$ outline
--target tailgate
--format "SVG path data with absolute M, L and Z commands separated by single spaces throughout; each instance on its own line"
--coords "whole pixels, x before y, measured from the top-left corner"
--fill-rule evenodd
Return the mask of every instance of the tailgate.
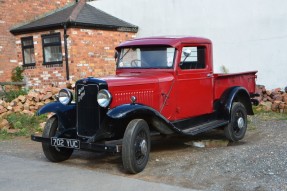
M 249 72 L 240 73 L 226 74 L 214 74 L 214 87 L 215 99 L 219 99 L 225 90 L 231 87 L 236 86 L 240 86 L 246 88 L 246 89 L 250 94 L 255 93 L 256 83 L 255 84 L 256 75 L 257 71 L 251 71 Z

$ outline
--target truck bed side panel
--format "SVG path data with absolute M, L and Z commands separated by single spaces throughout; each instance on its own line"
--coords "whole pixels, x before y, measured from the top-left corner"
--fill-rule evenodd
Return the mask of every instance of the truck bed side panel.
M 246 89 L 250 94 L 255 93 L 256 82 L 255 84 L 256 75 L 257 71 L 253 71 L 249 72 L 240 73 L 228 74 L 214 74 L 214 94 L 215 100 L 220 98 L 224 91 L 229 88 L 235 86 L 240 86 L 246 88 Z

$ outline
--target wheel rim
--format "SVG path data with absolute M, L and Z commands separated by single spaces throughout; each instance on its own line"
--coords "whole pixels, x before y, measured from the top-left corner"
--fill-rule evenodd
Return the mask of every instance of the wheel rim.
M 140 147 L 142 155 L 144 155 L 144 157 L 147 153 L 147 145 L 146 140 L 142 140 L 140 144 Z
M 244 126 L 244 120 L 241 116 L 239 119 L 238 117 L 237 124 L 239 129 L 242 129 Z
M 233 127 L 233 129 L 235 133 L 235 134 L 239 135 L 237 134 L 241 134 L 242 130 L 243 131 L 246 124 L 245 121 L 244 113 L 240 110 L 236 112 L 235 115 L 235 123 Z
M 146 159 L 148 154 L 148 150 L 147 133 L 146 135 L 145 131 L 141 130 L 138 134 L 135 140 L 135 159 L 137 164 L 140 165 L 145 162 Z

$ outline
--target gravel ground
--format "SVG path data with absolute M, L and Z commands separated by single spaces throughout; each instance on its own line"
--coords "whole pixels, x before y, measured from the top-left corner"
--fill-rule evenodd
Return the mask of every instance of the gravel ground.
M 125 174 L 121 163 L 121 157 L 117 155 L 98 154 L 80 151 L 76 151 L 70 160 L 62 163 L 62 165 L 71 166 L 83 169 L 90 169 L 111 174 L 130 177 L 153 182 L 158 182 L 192 189 L 217 191 L 226 190 L 258 190 L 262 191 L 269 190 L 287 190 L 287 120 L 278 120 L 260 115 L 249 118 L 250 122 L 249 129 L 244 139 L 237 143 L 230 143 L 226 147 L 222 131 L 213 131 L 193 138 L 177 137 L 178 136 L 153 140 L 150 160 L 146 168 L 143 172 L 136 175 L 129 175 Z M 46 160 L 41 151 L 41 145 L 26 138 L 19 138 L 9 141 L 0 142 L 0 153 L 34 160 Z M 192 141 L 207 140 L 213 143 L 210 147 L 198 148 L 192 146 Z

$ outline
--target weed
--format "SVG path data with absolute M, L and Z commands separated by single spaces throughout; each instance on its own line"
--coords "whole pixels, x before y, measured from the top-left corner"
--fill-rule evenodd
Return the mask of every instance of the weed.
M 5 130 L 0 131 L 0 140 L 7 139 L 8 139 L 15 136 L 30 136 L 28 135 L 33 134 L 36 132 L 41 132 L 40 123 L 46 121 L 46 118 L 48 118 L 44 115 L 40 116 L 28 116 L 24 114 L 17 113 L 13 113 L 7 116 L 7 120 L 12 128 L 16 130 L 13 134 L 8 132 Z
M 226 66 L 222 65 L 220 68 L 221 72 L 225 74 L 228 74 L 229 72 L 228 68 Z
M 11 139 L 13 136 L 13 134 L 7 132 L 7 130 L 3 129 L 5 130 L 0 130 L 0 141 L 7 140 L 7 139 Z
M 18 82 L 23 81 L 24 77 L 23 75 L 24 69 L 22 67 L 18 66 L 16 67 L 12 70 L 12 74 L 11 79 L 13 82 Z
M 7 92 L 6 91 L 4 97 L 5 101 L 10 102 L 16 98 L 21 95 L 26 95 L 28 94 L 28 90 L 22 89 L 18 90 L 11 90 Z

